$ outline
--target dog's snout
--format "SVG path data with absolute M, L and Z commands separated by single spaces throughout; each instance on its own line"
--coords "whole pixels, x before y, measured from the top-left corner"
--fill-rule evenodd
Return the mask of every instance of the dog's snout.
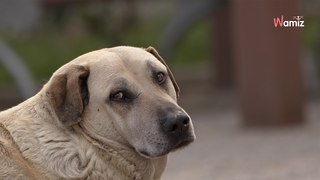
M 177 135 L 183 134 L 185 132 L 189 129 L 190 121 L 190 120 L 189 116 L 184 113 L 171 113 L 167 115 L 166 115 L 164 119 L 163 120 L 162 127 L 165 133 L 166 133 L 174 135 L 176 134 Z

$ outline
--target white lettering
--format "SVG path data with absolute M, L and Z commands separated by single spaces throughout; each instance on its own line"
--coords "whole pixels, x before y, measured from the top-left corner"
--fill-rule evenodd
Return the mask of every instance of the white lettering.
M 289 27 L 297 27 L 298 26 L 298 22 L 296 21 L 289 21 Z
M 304 21 L 300 21 L 300 23 L 299 27 L 304 27 Z
M 281 20 L 279 17 L 277 18 L 272 19 L 274 20 L 274 27 L 279 27 L 277 26 L 284 27 L 304 27 L 304 21 L 300 20 L 303 18 L 296 19 L 298 20 L 290 21 L 285 21 L 283 20 L 283 16 L 281 16 Z

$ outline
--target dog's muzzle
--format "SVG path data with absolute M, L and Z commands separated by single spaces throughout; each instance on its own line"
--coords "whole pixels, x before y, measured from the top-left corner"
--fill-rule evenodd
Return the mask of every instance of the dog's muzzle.
M 195 138 L 193 134 L 192 129 L 193 129 L 190 117 L 184 112 L 180 110 L 176 110 L 178 111 L 168 111 L 164 114 L 160 120 L 162 132 L 167 136 L 172 147 L 172 149 L 176 149 L 189 144 L 189 143 L 193 142 Z

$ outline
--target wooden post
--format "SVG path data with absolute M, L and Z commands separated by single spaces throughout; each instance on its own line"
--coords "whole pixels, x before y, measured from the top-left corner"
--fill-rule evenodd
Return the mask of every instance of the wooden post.
M 301 51 L 300 34 L 304 27 L 274 27 L 273 18 L 284 16 L 284 20 L 293 20 L 293 16 L 300 15 L 298 9 L 298 0 L 232 0 L 231 4 L 234 41 L 234 54 L 236 66 L 236 75 L 242 110 L 245 124 L 250 125 L 276 125 L 296 123 L 301 123 L 303 119 L 304 91 L 302 73 L 302 65 L 300 51 Z
M 221 89 L 230 89 L 234 87 L 234 63 L 232 55 L 231 39 L 231 35 L 230 12 L 230 7 L 226 5 L 216 10 L 213 14 L 213 24 L 212 22 L 213 30 L 213 46 L 214 68 L 214 74 L 215 84 L 216 88 Z

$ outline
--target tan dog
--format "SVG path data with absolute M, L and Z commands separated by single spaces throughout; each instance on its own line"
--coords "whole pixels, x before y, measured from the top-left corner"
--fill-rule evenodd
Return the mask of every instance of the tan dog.
M 151 47 L 145 49 L 130 47 L 116 47 L 96 51 L 83 55 L 65 65 L 55 72 L 49 81 L 38 94 L 15 107 L 0 113 L 0 179 L 136 179 L 143 179 L 148 180 L 160 178 L 166 164 L 167 154 L 172 151 L 190 143 L 195 139 L 192 122 L 187 114 L 177 103 L 179 89 L 169 69 L 155 50 Z

